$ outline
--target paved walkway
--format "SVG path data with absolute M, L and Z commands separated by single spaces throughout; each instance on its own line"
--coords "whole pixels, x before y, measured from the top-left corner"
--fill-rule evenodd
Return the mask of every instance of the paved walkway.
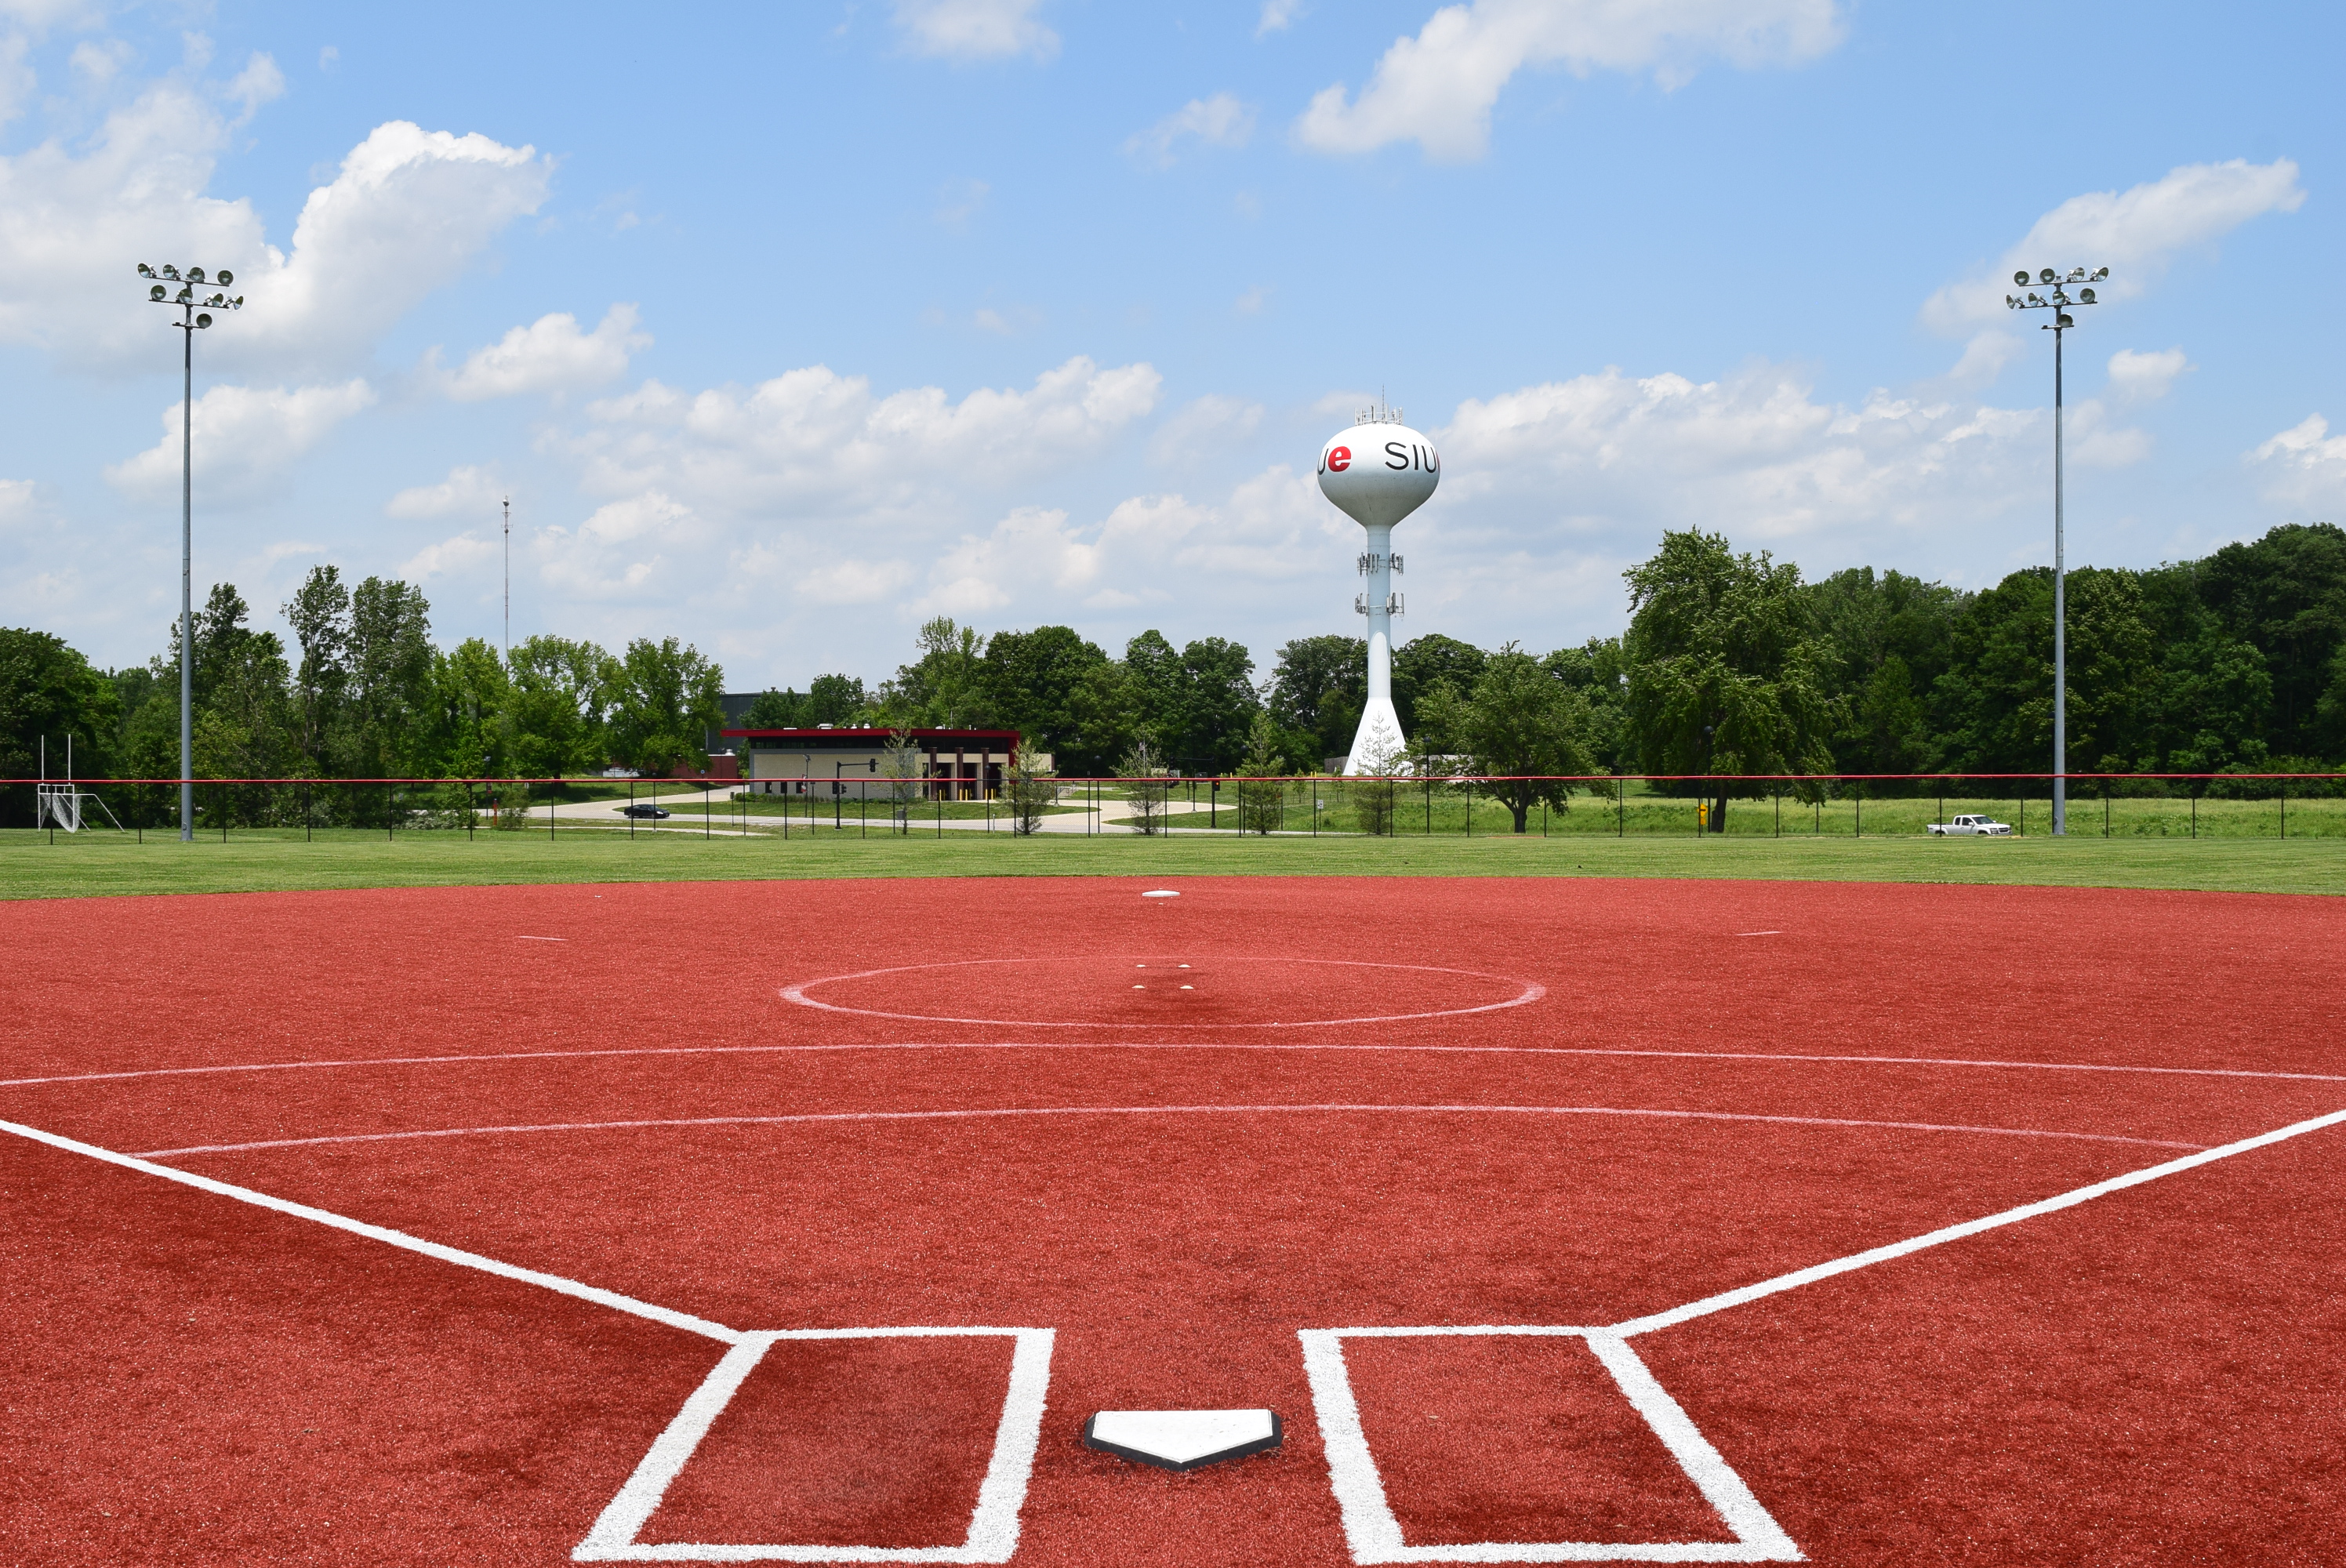
M 730 786 L 707 792 L 708 818 L 704 828 L 702 791 L 663 787 L 656 795 L 648 782 L 638 789 L 637 804 L 656 804 L 673 813 L 665 820 L 637 820 L 635 831 L 685 831 L 740 836 L 742 819 L 729 813 Z M 1038 830 L 1055 834 L 1131 833 L 1137 803 L 1112 798 L 1100 800 L 1096 810 L 1059 810 L 1044 816 Z M 629 821 L 619 813 L 629 801 L 622 799 L 554 803 L 550 812 L 561 825 L 627 830 Z M 1235 801 L 1190 800 L 1177 796 L 1165 803 L 1166 815 L 1189 831 L 1205 825 L 1184 819 L 1205 818 L 1225 830 L 1236 830 Z M 1009 809 L 998 801 L 993 818 L 946 818 L 942 825 L 944 831 L 1010 831 Z M 760 813 L 749 817 L 750 835 L 781 832 L 780 818 Z M 934 833 L 940 825 L 934 817 L 923 818 L 923 801 L 912 805 L 912 826 Z M 1080 806 L 1088 804 L 1076 787 L 1071 786 L 1061 805 Z M 549 812 L 545 803 L 532 806 L 528 820 L 543 825 Z M 830 827 L 829 814 L 820 810 L 823 797 L 816 796 L 815 827 Z M 874 800 L 873 823 L 884 824 L 888 802 Z M 841 826 L 851 830 L 862 826 L 855 815 L 842 812 Z M 803 829 L 806 819 L 793 814 L 792 829 Z M 794 807 L 805 801 L 790 797 Z

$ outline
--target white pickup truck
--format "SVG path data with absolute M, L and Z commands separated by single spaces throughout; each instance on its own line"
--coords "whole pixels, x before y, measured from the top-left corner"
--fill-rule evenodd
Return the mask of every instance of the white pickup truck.
M 1933 836 L 1990 836 L 2013 834 L 2013 828 L 1984 815 L 1956 815 L 1948 822 L 1928 824 L 1927 832 Z

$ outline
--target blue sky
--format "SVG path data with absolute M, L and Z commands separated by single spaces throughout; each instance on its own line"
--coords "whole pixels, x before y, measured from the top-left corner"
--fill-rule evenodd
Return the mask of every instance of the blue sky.
M 2346 508 L 2346 401 L 2338 396 L 2337 61 L 2346 29 L 2334 7 L 2080 6 L 2047 39 L 2041 8 L 1707 0 L 1114 6 L 1075 0 L 875 0 L 663 14 L 636 8 L 173 6 L 0 0 L 0 620 L 56 631 L 109 665 L 159 649 L 177 603 L 177 343 L 131 270 L 138 260 L 235 268 L 248 308 L 198 341 L 197 581 L 235 580 L 267 622 L 312 563 L 422 581 L 443 640 L 499 634 L 498 499 L 514 498 L 514 635 L 683 636 L 723 661 L 734 689 L 892 669 L 933 613 L 994 629 L 1068 622 L 1113 649 L 1143 627 L 1247 642 L 1265 674 L 1280 641 L 1351 626 L 1357 533 L 1311 485 L 1318 445 L 1380 388 L 1443 446 L 1443 490 L 1402 529 L 1412 634 L 1552 647 L 1621 627 L 1621 572 L 1668 528 L 1700 524 L 1821 573 L 1865 562 L 1977 586 L 2050 556 L 2050 343 L 2000 304 L 2010 264 L 2112 266 L 2110 295 L 2069 339 L 2071 561 L 2144 565 Z

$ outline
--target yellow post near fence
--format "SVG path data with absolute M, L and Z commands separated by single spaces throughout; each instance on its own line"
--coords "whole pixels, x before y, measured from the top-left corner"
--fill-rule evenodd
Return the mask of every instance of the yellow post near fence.
M 1698 801 L 1698 831 L 1708 831 L 1709 809 L 1708 801 Z

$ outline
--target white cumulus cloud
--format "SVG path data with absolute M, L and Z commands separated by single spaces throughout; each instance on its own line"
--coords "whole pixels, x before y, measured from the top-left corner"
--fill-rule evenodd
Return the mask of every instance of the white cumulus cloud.
M 1158 168 L 1170 167 L 1176 160 L 1176 148 L 1190 138 L 1203 145 L 1229 148 L 1241 148 L 1250 139 L 1257 122 L 1254 109 L 1226 91 L 1208 98 L 1195 99 L 1144 131 L 1135 134 L 1123 145 L 1127 155 Z
M 1046 61 L 1057 52 L 1059 36 L 1039 21 L 1040 0 L 898 0 L 893 12 L 896 25 L 917 54 L 958 60 L 976 60 L 1022 56 Z
M 230 384 L 212 387 L 196 400 L 192 416 L 194 484 L 199 495 L 213 503 L 252 500 L 343 422 L 377 401 L 367 382 L 358 379 L 340 383 L 269 389 Z M 163 413 L 164 436 L 155 446 L 106 471 L 106 479 L 126 494 L 144 501 L 177 496 L 182 478 L 182 405 L 176 402 Z
M 1210 394 L 1198 398 L 1163 422 L 1150 438 L 1147 453 L 1152 462 L 1172 464 L 1193 463 L 1211 453 L 1214 449 L 1250 437 L 1259 427 L 1265 412 L 1262 405 L 1234 397 Z
M 979 389 L 956 402 L 933 385 L 876 397 L 863 377 L 842 377 L 821 366 L 794 371 L 748 389 L 726 386 L 692 394 L 649 381 L 635 391 L 588 405 L 593 428 L 574 442 L 589 488 L 613 495 L 655 488 L 719 513 L 819 515 L 842 508 L 894 510 L 934 504 L 972 485 L 993 485 L 1049 471 L 1090 453 L 1154 409 L 1161 377 L 1147 363 L 1105 368 L 1080 355 L 1039 376 L 1030 390 Z
M 460 514 L 486 516 L 498 512 L 508 493 L 493 470 L 474 464 L 454 467 L 445 479 L 437 484 L 411 487 L 396 493 L 385 507 L 386 514 L 396 518 L 424 519 Z
M 931 573 L 932 588 L 910 606 L 912 615 L 923 617 L 939 614 L 965 617 L 1005 609 L 1018 597 L 1020 589 L 1048 588 L 1062 596 L 1081 593 L 1099 574 L 1098 546 L 1083 539 L 1083 531 L 1067 527 L 1064 510 L 1021 507 L 1001 520 L 986 535 L 967 535 L 936 562 Z
M 2044 215 L 1998 261 L 1934 293 L 1922 310 L 1925 324 L 1952 335 L 2006 316 L 2005 295 L 2014 291 L 2014 271 L 2109 267 L 2112 276 L 2095 287 L 2106 301 L 2141 294 L 2178 251 L 2210 243 L 2242 224 L 2270 212 L 2294 212 L 2306 199 L 2295 162 L 2279 158 L 2270 164 L 2255 165 L 2241 159 L 2178 167 L 2162 178 L 2119 191 L 2089 192 L 2070 199 Z
M 386 330 L 428 292 L 456 279 L 510 221 L 544 202 L 552 165 L 531 150 L 393 121 L 379 127 L 345 158 L 333 181 L 311 192 L 294 226 L 289 252 L 270 244 L 251 201 L 208 195 L 215 164 L 234 129 L 207 96 L 169 80 L 108 114 L 91 138 L 76 148 L 54 139 L 0 160 L 0 268 L 12 280 L 0 304 L 0 340 L 31 343 L 109 370 L 156 363 L 161 312 L 125 307 L 143 285 L 130 271 L 131 260 L 230 269 L 248 304 L 202 342 L 210 362 L 242 372 L 303 378 L 353 370 Z M 256 107 L 280 76 L 258 56 L 227 90 Z
M 475 351 L 457 370 L 440 378 L 441 390 L 454 401 L 474 401 L 533 392 L 582 390 L 604 384 L 626 373 L 631 354 L 651 343 L 650 335 L 637 331 L 638 311 L 633 304 L 614 304 L 592 332 L 583 332 L 576 317 L 566 312 L 549 313 L 530 325 L 512 328 L 500 341 Z
M 1428 157 L 1443 161 L 1479 158 L 1487 147 L 1491 111 L 1510 78 L 1525 66 L 1560 66 L 1582 76 L 1596 71 L 1654 72 L 1666 87 L 1682 84 L 1706 60 L 1717 58 L 1745 68 L 1801 63 L 1831 50 L 1843 36 L 1835 0 L 1474 0 L 1437 10 L 1416 36 L 1395 40 L 1355 100 L 1341 83 L 1318 93 L 1294 127 L 1301 145 L 1326 153 L 1358 153 L 1415 139 Z
M 901 560 L 869 561 L 847 557 L 795 573 L 794 591 L 801 597 L 817 605 L 836 606 L 869 604 L 887 598 L 912 582 L 914 574 L 910 565 Z
M 2250 457 L 2260 468 L 2266 494 L 2272 498 L 2306 509 L 2346 510 L 2346 435 L 2331 436 L 2326 417 L 2315 412 L 2295 426 L 2270 438 L 2255 449 Z
M 488 570 L 500 555 L 503 541 L 468 533 L 429 545 L 415 554 L 401 565 L 399 575 L 404 581 L 423 582 L 434 579 L 473 575 Z
M 1223 502 L 1195 502 L 1178 493 L 1128 497 L 1095 524 L 1071 523 L 1065 509 L 1015 508 L 984 534 L 965 534 L 932 564 L 929 590 L 904 608 L 910 619 L 936 614 L 987 617 L 995 622 L 1064 618 L 1070 604 L 1101 612 L 1177 606 L 1183 598 L 1209 594 L 1217 603 L 1278 603 L 1292 597 L 1295 583 L 1318 572 L 1341 584 L 1337 572 L 1350 565 L 1341 548 L 1356 543 L 1357 529 L 1326 504 L 1311 478 L 1281 464 L 1238 484 Z
M 2183 349 L 2178 347 L 2148 353 L 2122 349 L 2111 356 L 2106 366 L 2113 392 L 2129 402 L 2153 402 L 2164 396 L 2178 378 L 2191 368 Z
M 1972 335 L 1955 366 L 1948 372 L 1947 381 L 1960 386 L 1981 386 L 1994 382 L 2005 366 L 2024 351 L 2021 338 L 2010 331 L 1989 329 Z
M 1760 365 L 1729 379 L 1699 383 L 1670 373 L 1633 379 L 1614 369 L 1463 403 L 1440 436 L 1446 474 L 1437 508 L 1486 494 L 1545 506 L 1551 521 L 1590 531 L 1627 523 L 1647 536 L 1698 521 L 1760 543 L 1860 525 L 1915 527 L 1960 515 L 1964 507 L 2009 501 L 2029 469 L 2038 415 L 1951 401 L 1926 402 L 1877 392 L 1857 408 L 1820 402 L 1787 371 Z
M 669 597 L 683 590 L 675 578 L 692 572 L 691 561 L 706 553 L 711 532 L 693 510 L 654 488 L 601 506 L 574 531 L 554 526 L 539 530 L 532 541 L 541 582 L 563 596 L 587 601 L 638 598 L 651 591 Z
M 1263 0 L 1254 36 L 1260 38 L 1270 34 L 1287 30 L 1306 10 L 1303 0 Z
M 282 96 L 286 89 L 285 78 L 270 56 L 257 52 L 250 56 L 245 67 L 227 86 L 225 93 L 238 104 L 240 112 L 233 123 L 240 126 L 249 122 L 262 106 Z

